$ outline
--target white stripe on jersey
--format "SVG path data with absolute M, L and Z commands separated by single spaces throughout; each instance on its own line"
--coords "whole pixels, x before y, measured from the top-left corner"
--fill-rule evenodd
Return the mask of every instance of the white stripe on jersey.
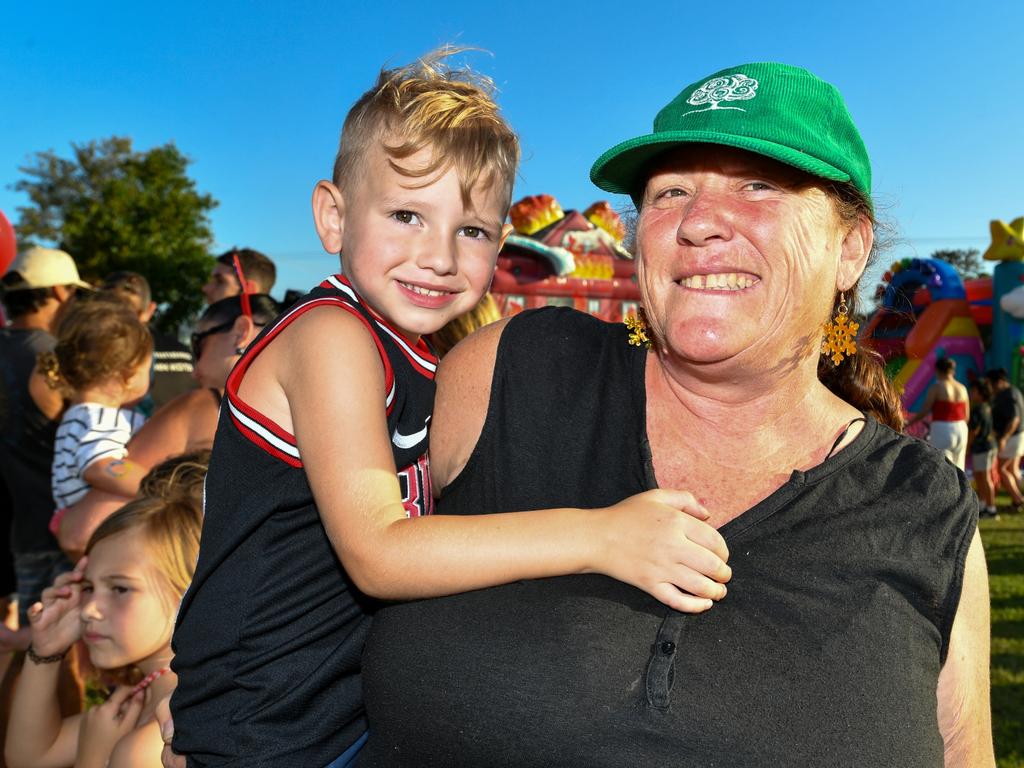
M 290 444 L 282 440 L 256 421 L 246 415 L 233 405 L 229 397 L 227 401 L 231 413 L 244 425 L 249 429 L 257 434 L 277 449 L 297 459 L 301 459 L 299 452 L 296 446 Z
M 375 323 L 398 343 L 409 356 L 418 364 L 424 368 L 432 372 L 436 372 L 436 364 L 431 362 L 424 358 L 410 346 L 404 339 L 374 317 Z M 326 279 L 336 288 L 352 298 L 353 301 L 359 302 L 359 298 L 351 288 L 340 281 L 332 275 Z

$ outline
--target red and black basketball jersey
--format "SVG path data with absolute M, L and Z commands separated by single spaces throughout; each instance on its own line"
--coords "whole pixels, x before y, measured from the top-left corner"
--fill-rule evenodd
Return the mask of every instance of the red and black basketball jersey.
M 173 640 L 178 687 L 170 703 L 176 725 L 173 749 L 188 756 L 188 766 L 327 765 L 366 730 L 359 675 L 361 652 L 374 602 L 360 593 L 343 569 L 325 532 L 293 436 L 237 396 L 239 386 L 251 362 L 295 319 L 316 308 L 334 308 L 359 318 L 377 344 L 385 374 L 387 424 L 407 515 L 430 514 L 433 504 L 426 453 L 437 360 L 423 340 L 414 345 L 365 305 L 342 275 L 330 277 L 275 320 L 252 343 L 229 376 L 205 487 L 205 520 L 195 577 L 181 604 Z M 346 354 L 323 339 L 325 354 Z

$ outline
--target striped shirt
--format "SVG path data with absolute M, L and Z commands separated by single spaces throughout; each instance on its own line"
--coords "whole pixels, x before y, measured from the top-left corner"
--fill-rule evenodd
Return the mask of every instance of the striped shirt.
M 58 428 L 55 440 L 51 482 L 55 506 L 59 510 L 74 504 L 83 498 L 90 488 L 82 476 L 88 467 L 97 461 L 108 458 L 121 459 L 127 456 L 127 443 L 136 430 L 142 425 L 145 419 L 141 414 L 130 410 L 90 403 L 72 405 L 65 413 Z

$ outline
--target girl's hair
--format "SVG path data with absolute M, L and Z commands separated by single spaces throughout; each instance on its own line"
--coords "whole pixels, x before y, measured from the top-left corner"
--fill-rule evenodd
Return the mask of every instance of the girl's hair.
M 232 321 L 244 314 L 240 295 L 236 295 L 219 300 L 208 306 L 199 319 L 215 325 Z M 270 323 L 279 314 L 279 306 L 273 298 L 266 294 L 249 294 L 249 300 L 253 323 L 258 327 L 262 327 Z
M 191 582 L 198 553 L 202 521 L 201 506 L 195 502 L 194 492 L 178 489 L 169 491 L 165 486 L 163 496 L 142 496 L 123 506 L 100 524 L 89 539 L 85 552 L 89 554 L 98 543 L 110 537 L 129 530 L 138 529 L 143 532 L 147 548 L 147 559 L 155 568 L 175 602 L 182 596 Z
M 460 341 L 474 331 L 491 323 L 501 319 L 501 314 L 496 301 L 490 293 L 485 293 L 476 306 L 470 311 L 451 320 L 439 330 L 430 335 L 430 341 L 438 357 L 442 357 Z
M 885 373 L 880 355 L 858 343 L 857 352 L 845 358 L 837 367 L 825 354 L 820 357 L 818 367 L 818 379 L 837 396 L 863 411 L 872 415 L 880 422 L 897 431 L 902 431 L 904 423 L 902 403 L 898 392 Z M 836 182 L 821 182 L 821 186 L 834 203 L 841 225 L 848 229 L 853 227 L 864 216 L 875 226 L 876 222 L 871 201 L 851 184 Z M 859 280 L 844 293 L 850 317 L 857 316 Z M 834 296 L 833 315 L 839 307 L 842 296 L 838 291 Z M 873 252 L 867 264 L 875 260 Z
M 69 303 L 59 315 L 56 330 L 57 343 L 53 352 L 43 353 L 38 360 L 39 367 L 51 388 L 61 390 L 67 394 L 97 385 L 116 376 L 127 382 L 152 353 L 153 341 L 150 332 L 125 302 L 106 297 L 80 297 Z
M 208 468 L 211 451 L 207 449 L 199 449 L 168 458 L 151 469 L 140 482 L 139 496 L 171 498 L 179 498 L 193 504 L 197 510 L 202 510 L 203 492 L 203 485 Z

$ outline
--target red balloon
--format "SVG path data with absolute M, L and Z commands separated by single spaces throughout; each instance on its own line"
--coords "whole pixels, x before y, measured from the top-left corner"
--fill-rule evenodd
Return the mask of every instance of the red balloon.
M 14 260 L 16 255 L 16 238 L 14 229 L 2 211 L 0 211 L 0 275 L 4 275 Z

